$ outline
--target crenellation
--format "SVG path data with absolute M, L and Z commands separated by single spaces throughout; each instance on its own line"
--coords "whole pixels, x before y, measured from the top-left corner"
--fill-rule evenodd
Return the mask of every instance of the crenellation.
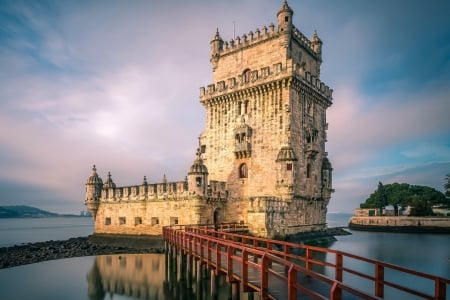
M 201 101 L 204 102 L 208 98 L 212 96 L 216 97 L 223 94 L 229 93 L 229 90 L 235 89 L 235 87 L 247 88 L 247 86 L 252 86 L 256 83 L 259 84 L 263 84 L 269 81 L 278 79 L 280 76 L 291 75 L 288 71 L 288 67 L 283 67 L 282 63 L 280 62 L 275 64 L 271 67 L 267 66 L 263 67 L 259 70 L 254 70 L 250 72 L 250 78 L 249 82 L 245 82 L 244 78 L 241 74 L 236 77 L 228 78 L 226 81 L 222 80 L 216 83 L 208 84 L 207 88 L 203 87 L 200 88 L 200 93 Z M 295 77 L 301 80 L 330 101 L 332 100 L 332 94 L 333 90 L 331 89 L 317 77 L 313 75 L 309 71 L 305 71 L 300 74 L 298 73 L 294 74 Z M 235 82 L 239 82 L 238 86 Z

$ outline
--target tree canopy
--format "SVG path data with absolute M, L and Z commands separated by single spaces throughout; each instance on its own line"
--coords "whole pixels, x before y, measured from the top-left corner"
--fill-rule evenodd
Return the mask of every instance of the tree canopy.
M 360 205 L 361 208 L 375 208 L 380 210 L 389 205 L 393 206 L 395 211 L 395 215 L 398 215 L 399 208 L 404 208 L 408 206 L 412 206 L 411 215 L 420 216 L 432 215 L 432 206 L 437 205 L 442 205 L 446 207 L 450 207 L 450 199 L 448 198 L 442 193 L 431 187 L 415 185 L 410 185 L 406 183 L 396 183 L 383 185 L 380 181 L 376 190 L 367 198 L 365 202 Z
M 450 174 L 447 174 L 445 178 L 444 184 L 445 194 L 448 197 L 450 197 Z

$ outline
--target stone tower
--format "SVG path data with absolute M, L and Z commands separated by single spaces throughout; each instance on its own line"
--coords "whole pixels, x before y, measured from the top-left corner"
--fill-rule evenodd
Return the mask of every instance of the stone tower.
M 211 42 L 211 58 L 213 83 L 200 90 L 200 101 L 206 112 L 206 128 L 200 136 L 202 163 L 207 166 L 209 179 L 226 182 L 228 193 L 226 221 L 235 221 L 232 214 L 240 213 L 247 216 L 245 220 L 253 227 L 252 231 L 263 236 L 285 235 L 302 231 L 319 230 L 326 227 L 326 209 L 332 193 L 332 167 L 325 150 L 327 124 L 326 119 L 326 110 L 332 103 L 332 90 L 320 81 L 320 68 L 322 61 L 322 42 L 315 32 L 310 40 L 292 25 L 293 11 L 285 0 L 277 14 L 277 26 L 271 24 L 226 42 L 222 38 L 218 29 Z

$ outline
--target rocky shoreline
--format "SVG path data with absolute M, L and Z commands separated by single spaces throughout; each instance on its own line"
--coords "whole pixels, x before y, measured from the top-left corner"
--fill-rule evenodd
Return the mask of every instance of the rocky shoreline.
M 0 269 L 41 262 L 51 260 L 77 257 L 101 255 L 116 254 L 134 254 L 157 253 L 164 253 L 164 242 L 161 236 L 109 235 L 94 234 L 90 236 L 73 238 L 66 240 L 31 243 L 0 248 Z M 288 240 L 294 242 L 307 242 L 315 241 L 319 242 L 325 239 L 332 239 L 337 235 L 345 235 L 351 233 L 341 228 L 330 228 L 320 232 L 314 232 L 299 234 L 290 237 Z
M 76 257 L 115 254 L 129 254 L 152 253 L 164 253 L 163 241 L 161 237 L 145 237 L 132 240 L 126 237 L 110 237 L 91 235 L 93 236 L 72 238 L 60 241 L 51 241 L 32 243 L 0 248 L 0 269 L 35 263 L 50 260 Z

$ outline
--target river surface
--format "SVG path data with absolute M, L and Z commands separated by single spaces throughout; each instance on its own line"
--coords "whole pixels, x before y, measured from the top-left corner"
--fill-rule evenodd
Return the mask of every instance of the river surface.
M 170 299 L 195 299 L 202 293 L 202 299 L 212 299 L 206 290 L 209 284 L 207 277 L 203 289 L 199 290 L 191 289 L 187 290 L 183 284 L 167 275 L 164 254 L 144 254 L 142 255 L 112 255 L 55 260 L 0 270 L 0 299 L 47 299 Z M 450 235 L 385 233 L 351 231 L 352 235 L 338 236 L 335 242 L 330 243 L 327 247 L 395 264 L 419 271 L 433 274 L 450 279 Z M 91 218 L 45 218 L 41 219 L 0 219 L 0 247 L 31 242 L 67 239 L 71 237 L 86 236 L 93 232 L 93 224 Z M 328 217 L 329 227 L 346 226 L 350 214 L 330 213 Z M 222 275 L 217 287 L 218 293 L 215 299 L 228 299 L 229 287 Z M 411 282 L 411 286 L 420 286 L 421 282 Z M 247 295 L 243 293 L 241 299 L 247 299 Z M 349 261 L 343 263 L 353 264 Z

